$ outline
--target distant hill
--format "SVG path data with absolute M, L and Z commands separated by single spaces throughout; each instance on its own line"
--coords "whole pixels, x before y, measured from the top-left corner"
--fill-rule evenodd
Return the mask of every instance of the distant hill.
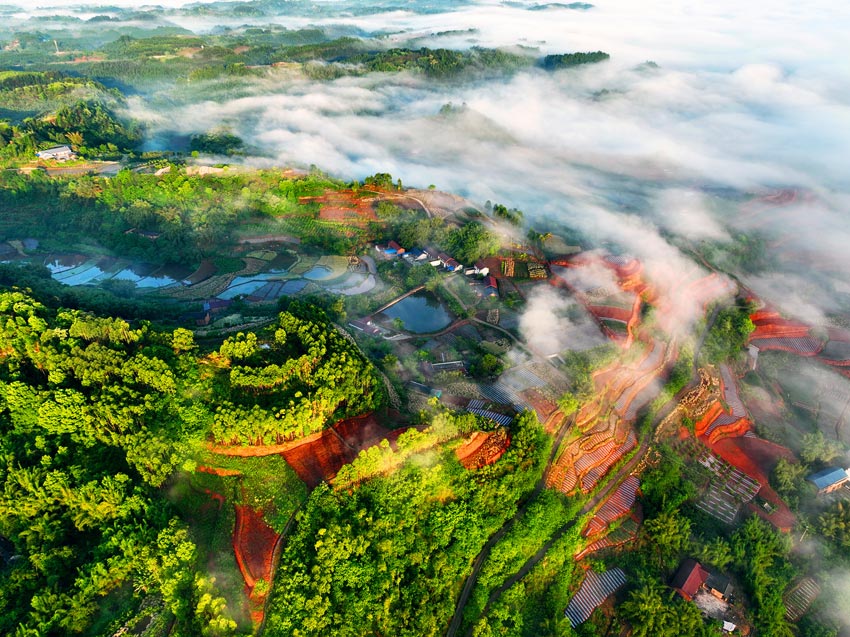
M 64 106 L 69 106 L 81 101 L 99 101 L 112 104 L 122 98 L 121 93 L 114 89 L 109 89 L 99 82 L 90 78 L 73 76 L 58 72 L 37 72 L 3 71 L 0 75 L 0 117 L 14 121 L 20 121 L 27 117 L 52 112 Z

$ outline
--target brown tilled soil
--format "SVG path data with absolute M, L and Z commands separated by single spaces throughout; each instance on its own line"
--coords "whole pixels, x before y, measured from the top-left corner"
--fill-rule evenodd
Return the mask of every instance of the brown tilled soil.
M 520 393 L 520 397 L 528 403 L 537 414 L 540 421 L 545 423 L 548 417 L 557 409 L 557 405 L 552 401 L 542 394 L 539 390 L 533 388 L 524 391 Z
M 318 197 L 302 197 L 298 202 L 303 203 L 315 202 L 320 204 L 319 220 L 359 224 L 365 224 L 371 221 L 377 221 L 377 217 L 373 208 L 375 197 L 364 197 L 349 190 L 342 191 L 329 191 Z
M 473 469 L 494 463 L 504 454 L 510 443 L 510 438 L 506 429 L 501 428 L 493 432 L 476 432 L 463 444 L 456 449 L 456 453 L 461 464 L 468 469 Z
M 235 504 L 236 519 L 233 538 L 233 548 L 238 565 L 248 588 L 252 590 L 257 580 L 262 579 L 270 583 L 273 550 L 278 535 L 264 520 L 261 513 L 250 507 Z

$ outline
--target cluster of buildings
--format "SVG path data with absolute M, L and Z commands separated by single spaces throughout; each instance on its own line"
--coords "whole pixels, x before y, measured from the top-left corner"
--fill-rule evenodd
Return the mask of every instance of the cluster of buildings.
M 683 599 L 694 602 L 704 615 L 722 621 L 722 628 L 725 633 L 731 633 L 737 629 L 737 625 L 726 618 L 732 598 L 733 589 L 731 581 L 727 576 L 709 570 L 692 558 L 687 558 L 682 563 L 671 581 L 670 585 Z
M 422 249 L 414 248 L 407 250 L 395 241 L 391 240 L 385 245 L 376 245 L 375 248 L 378 253 L 386 258 L 393 258 L 400 257 L 412 265 L 418 263 L 427 263 L 436 268 L 442 268 L 449 272 L 463 273 L 467 276 L 477 275 L 482 277 L 485 293 L 491 296 L 498 296 L 498 283 L 495 276 L 490 275 L 490 270 L 484 260 L 478 260 L 473 265 L 465 267 L 455 259 L 444 252 L 429 248 Z
M 196 326 L 201 327 L 210 325 L 217 317 L 228 309 L 232 303 L 232 300 L 227 300 L 215 298 L 211 298 L 202 302 L 202 307 L 201 311 L 189 312 L 183 315 L 183 319 L 194 321 Z

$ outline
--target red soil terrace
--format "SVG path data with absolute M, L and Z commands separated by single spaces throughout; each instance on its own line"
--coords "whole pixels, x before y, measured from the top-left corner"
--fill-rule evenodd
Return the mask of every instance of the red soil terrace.
M 603 505 L 599 508 L 582 533 L 583 537 L 591 537 L 604 531 L 616 520 L 632 512 L 640 487 L 639 479 L 633 475 L 629 475 L 606 500 Z
M 622 292 L 631 293 L 634 297 L 630 308 L 591 302 L 584 292 L 573 287 L 563 278 L 554 273 L 550 280 L 552 284 L 570 289 L 573 294 L 582 301 L 588 310 L 598 321 L 603 332 L 614 341 L 627 348 L 631 345 L 640 319 L 641 294 L 645 292 L 652 297 L 651 291 L 642 277 L 643 267 L 640 262 L 629 257 L 604 256 L 596 252 L 586 252 L 567 258 L 553 260 L 550 264 L 570 268 L 602 266 L 612 271 L 617 280 L 617 285 Z M 611 329 L 601 322 L 605 319 L 624 322 L 626 327 L 625 334 Z
M 782 446 L 759 438 L 745 437 L 727 438 L 709 446 L 713 451 L 727 462 L 763 484 L 757 496 L 775 506 L 775 510 L 771 515 L 753 503 L 749 504 L 749 509 L 781 530 L 789 531 L 793 528 L 796 518 L 779 496 L 768 484 L 768 477 L 781 457 L 791 461 L 796 461 L 792 451 Z
M 372 205 L 376 201 L 376 197 L 364 197 L 350 190 L 342 191 L 328 191 L 317 197 L 299 197 L 299 203 L 303 204 L 316 202 L 320 204 L 319 219 L 324 221 L 341 222 L 351 224 L 364 225 L 371 221 L 377 221 L 377 216 Z
M 823 350 L 826 344 L 820 339 L 812 335 L 811 327 L 801 322 L 783 318 L 778 312 L 769 308 L 764 308 L 751 314 L 750 317 L 756 328 L 750 336 L 750 343 L 764 350 L 778 350 L 792 353 L 802 356 L 811 357 L 818 356 Z M 840 330 L 829 330 L 829 336 L 831 340 L 834 333 L 837 337 L 833 340 L 841 340 L 843 335 Z M 826 364 L 842 366 L 833 359 L 820 358 Z
M 467 469 L 476 469 L 494 463 L 502 456 L 509 446 L 510 438 L 506 429 L 501 428 L 493 432 L 476 432 L 454 451 L 463 466 Z

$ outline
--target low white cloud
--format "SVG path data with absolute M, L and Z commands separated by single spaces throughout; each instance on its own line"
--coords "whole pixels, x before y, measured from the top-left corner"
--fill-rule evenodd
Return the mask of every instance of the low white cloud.
M 777 0 L 770 9 L 736 2 L 598 0 L 590 10 L 531 11 L 493 1 L 451 4 L 444 13 L 417 13 L 415 3 L 406 11 L 345 12 L 349 2 L 324 2 L 317 14 L 261 18 L 290 27 L 338 25 L 367 32 L 393 33 L 387 45 L 448 43 L 438 32 L 457 30 L 449 39 L 454 46 L 529 46 L 539 54 L 602 49 L 612 54 L 609 62 L 552 73 L 534 69 L 508 77 L 436 83 L 408 73 L 314 82 L 277 70 L 230 100 L 204 84 L 187 106 L 185 86 L 177 95 L 131 100 L 130 112 L 147 121 L 153 134 L 202 132 L 225 124 L 261 152 L 251 163 L 316 165 L 347 180 L 377 172 L 389 172 L 413 186 L 433 184 L 481 203 L 487 199 L 522 208 L 532 224 L 557 231 L 558 224 L 576 228 L 598 244 L 615 246 L 644 260 L 649 277 L 665 289 L 674 290 L 678 276 L 695 264 L 675 246 L 676 240 L 725 242 L 739 233 L 764 234 L 772 261 L 783 264 L 782 275 L 747 279 L 772 302 L 792 299 L 782 310 L 812 319 L 850 304 L 848 294 L 834 295 L 841 272 L 850 270 L 846 247 L 850 232 L 845 216 L 850 194 L 846 150 L 850 145 L 850 68 L 845 63 L 850 15 L 839 15 L 830 0 Z M 805 194 L 796 205 L 752 218 L 743 203 L 721 193 L 764 193 L 786 187 Z M 168 20 L 203 29 L 194 17 L 171 11 Z M 436 115 L 448 101 L 467 110 L 446 117 Z M 637 67 L 648 59 L 660 67 Z
M 547 356 L 557 354 L 567 350 L 583 350 L 606 342 L 598 327 L 578 303 L 553 288 L 540 286 L 534 289 L 530 295 L 520 318 L 519 327 L 523 339 L 534 352 Z

